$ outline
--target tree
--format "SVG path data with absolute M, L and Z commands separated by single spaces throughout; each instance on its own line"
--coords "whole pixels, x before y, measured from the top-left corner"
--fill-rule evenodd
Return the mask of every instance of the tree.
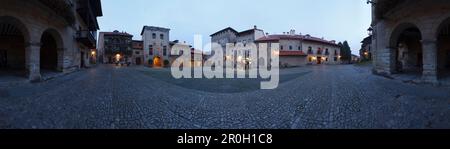
M 341 60 L 344 61 L 349 61 L 347 62 L 351 61 L 351 55 L 352 57 L 351 49 L 347 41 L 342 42 L 344 43 L 339 42 L 338 44 L 340 47 L 341 54 L 340 52 Z

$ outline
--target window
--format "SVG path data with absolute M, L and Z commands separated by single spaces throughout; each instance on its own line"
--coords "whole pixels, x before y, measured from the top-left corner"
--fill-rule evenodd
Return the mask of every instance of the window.
M 245 58 L 249 58 L 250 56 L 250 51 L 246 51 L 248 50 L 244 51 L 244 56 Z
M 285 48 L 282 46 L 280 46 L 280 50 L 283 50 Z
M 320 48 L 318 48 L 317 54 L 320 54 L 318 55 L 322 54 L 322 49 Z
M 136 50 L 135 54 L 138 55 L 141 53 L 137 51 Z
M 294 48 L 291 46 L 289 46 L 289 50 L 292 50 Z
M 156 33 L 153 33 L 152 36 L 153 39 L 156 39 Z
M 149 48 L 149 55 L 153 55 L 153 45 L 150 45 Z
M 298 46 L 298 50 L 301 51 L 301 46 Z
M 166 56 L 167 54 L 167 47 L 165 45 L 163 48 L 163 55 Z
M 337 57 L 334 57 L 334 61 L 336 62 L 337 61 Z
M 160 34 L 160 39 L 163 40 L 164 39 L 164 35 L 162 34 Z
M 312 47 L 310 45 L 308 48 L 308 54 L 313 54 L 312 49 Z
M 327 48 L 325 51 L 325 55 L 329 55 L 329 50 Z
M 335 54 L 333 55 L 338 55 L 338 53 L 336 49 L 334 52 Z

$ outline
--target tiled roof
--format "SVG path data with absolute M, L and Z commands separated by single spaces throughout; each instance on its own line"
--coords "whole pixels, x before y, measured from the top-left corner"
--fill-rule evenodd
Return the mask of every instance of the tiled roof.
M 242 35 L 251 34 L 258 30 L 259 31 L 263 31 L 259 29 L 253 29 L 255 28 L 247 30 L 237 33 L 239 34 L 237 35 Z
M 240 32 L 238 32 L 234 29 L 230 27 L 228 27 L 226 28 L 221 30 L 215 33 L 214 33 L 211 35 L 209 36 L 214 36 L 222 32 L 224 32 L 228 30 L 230 30 L 235 33 L 237 34 Z
M 274 42 L 281 40 L 300 40 L 316 42 L 327 44 L 335 46 L 337 46 L 337 44 L 331 41 L 323 40 L 325 39 L 310 36 L 306 35 L 269 35 L 267 36 L 266 36 L 256 40 L 255 42 L 271 42 L 276 41 Z
M 119 36 L 129 36 L 133 37 L 134 36 L 125 32 L 118 32 L 114 31 L 116 32 L 101 32 L 105 35 L 114 36 L 114 35 Z

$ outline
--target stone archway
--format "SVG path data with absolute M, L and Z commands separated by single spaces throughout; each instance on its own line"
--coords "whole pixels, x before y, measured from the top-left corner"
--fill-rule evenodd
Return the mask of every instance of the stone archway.
M 406 23 L 400 25 L 396 27 L 392 33 L 390 38 L 389 45 L 392 48 L 391 53 L 391 61 L 390 61 L 392 68 L 392 73 L 406 73 L 415 74 L 419 75 L 422 74 L 423 68 L 423 53 L 422 38 L 422 34 L 419 28 L 413 24 Z
M 60 35 L 57 31 L 52 29 L 47 29 L 49 30 L 44 31 L 41 37 L 40 44 L 41 42 L 40 53 L 40 66 L 41 70 L 46 71 L 62 71 L 62 66 L 60 66 L 59 57 L 62 51 L 63 47 L 62 39 Z
M 448 18 L 442 22 L 439 27 L 437 31 L 437 60 L 438 78 L 442 79 L 443 78 L 450 78 L 450 18 Z
M 29 72 L 27 64 L 27 58 L 26 45 L 29 41 L 29 35 L 28 30 L 24 24 L 20 20 L 13 17 L 7 16 L 1 16 L 0 19 L 0 75 L 14 76 L 25 77 L 29 75 Z

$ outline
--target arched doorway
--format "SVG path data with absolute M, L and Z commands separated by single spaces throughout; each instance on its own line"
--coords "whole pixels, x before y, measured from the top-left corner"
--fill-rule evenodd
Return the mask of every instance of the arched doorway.
M 423 70 L 423 53 L 421 39 L 422 41 L 422 35 L 419 29 L 415 25 L 411 24 L 403 24 L 398 26 L 391 36 L 390 45 L 393 49 L 390 54 L 393 54 L 391 62 L 394 67 L 393 73 L 407 73 L 421 75 Z
M 26 50 L 25 44 L 28 40 L 28 33 L 26 27 L 17 19 L 12 17 L 6 16 L 2 16 L 4 17 L 0 17 L 0 76 L 12 76 L 27 77 L 28 71 L 26 65 Z
M 437 53 L 438 67 L 438 78 L 443 79 L 443 78 L 450 79 L 450 18 L 448 18 L 448 19 L 441 23 L 440 27 L 438 28 L 437 41 L 437 49 L 438 55 Z
M 58 67 L 58 49 L 61 49 L 62 45 L 61 37 L 57 31 L 50 29 L 49 29 L 42 34 L 40 42 L 41 42 L 40 55 L 40 64 L 41 72 L 56 71 L 61 71 L 61 68 Z
M 159 56 L 155 56 L 153 59 L 153 67 L 162 67 L 162 62 L 160 57 Z

